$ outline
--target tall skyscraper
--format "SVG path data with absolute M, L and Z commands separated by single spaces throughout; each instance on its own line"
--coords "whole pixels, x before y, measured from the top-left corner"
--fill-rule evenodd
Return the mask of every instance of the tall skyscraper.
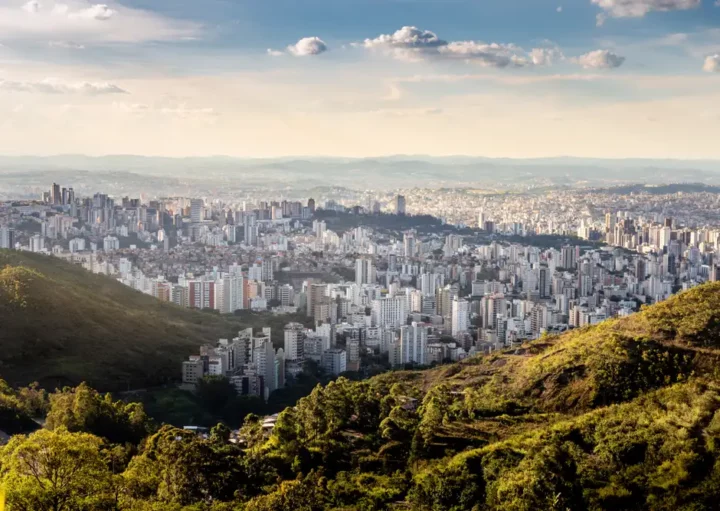
M 62 204 L 62 197 L 60 185 L 53 182 L 50 194 L 50 202 L 55 205 Z
M 191 199 L 191 208 L 190 217 L 192 223 L 200 223 L 203 219 L 203 200 L 199 199 Z
M 307 287 L 307 317 L 315 317 L 315 308 L 328 301 L 327 292 L 328 287 L 327 284 L 320 284 L 310 283 Z
M 356 260 L 356 283 L 359 287 L 365 284 L 374 284 L 376 280 L 376 273 L 372 258 L 368 257 L 361 257 Z
M 561 255 L 560 262 L 559 266 L 565 269 L 571 269 L 575 268 L 576 264 L 576 256 L 577 252 L 575 247 L 568 245 L 561 248 Z
M 257 242 L 258 234 L 258 228 L 255 215 L 246 215 L 244 222 L 244 241 L 245 245 L 250 246 L 256 246 Z
M 403 243 L 404 247 L 404 257 L 415 257 L 417 254 L 417 247 L 415 233 L 414 231 L 408 231 L 404 233 Z
M 395 211 L 397 215 L 405 215 L 406 213 L 406 200 L 404 196 L 402 195 L 397 195 L 395 202 Z
M 469 327 L 469 311 L 470 309 L 468 300 L 460 299 L 456 297 L 452 303 L 452 335 L 456 336 L 461 333 L 467 332 Z
M 305 329 L 303 325 L 298 323 L 290 323 L 286 325 L 284 332 L 284 345 L 285 359 L 289 361 L 302 361 L 304 358 Z
M 427 363 L 426 359 L 428 331 L 428 327 L 421 323 L 414 322 L 408 326 L 402 326 L 400 329 L 400 344 L 401 358 L 403 363 L 413 363 L 423 365 Z

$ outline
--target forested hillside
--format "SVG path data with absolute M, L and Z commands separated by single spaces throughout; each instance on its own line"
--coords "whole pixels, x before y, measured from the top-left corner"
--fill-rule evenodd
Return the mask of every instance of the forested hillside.
M 274 340 L 282 339 L 282 327 L 296 317 L 224 316 L 182 308 L 136 291 L 109 277 L 93 274 L 80 267 L 53 257 L 25 252 L 0 250 L 0 376 L 15 386 L 37 381 L 49 388 L 66 385 L 76 385 L 85 381 L 102 390 L 123 390 L 161 384 L 179 379 L 182 361 L 204 344 L 214 344 L 220 338 L 233 338 L 241 328 L 272 326 Z
M 402 509 L 433 510 L 717 510 L 720 487 L 720 284 L 709 284 L 681 294 L 630 317 L 530 343 L 520 349 L 481 357 L 427 371 L 388 373 L 359 383 L 341 379 L 317 389 L 281 414 L 270 434 L 257 416 L 250 415 L 236 438 L 221 424 L 206 438 L 149 421 L 141 407 L 113 401 L 83 386 L 47 396 L 37 389 L 3 390 L 4 402 L 18 418 L 46 413 L 46 428 L 28 436 L 16 436 L 0 454 L 0 465 L 9 509 L 243 510 L 357 510 Z M 54 477 L 69 467 L 77 467 L 78 456 L 84 461 L 69 479 Z

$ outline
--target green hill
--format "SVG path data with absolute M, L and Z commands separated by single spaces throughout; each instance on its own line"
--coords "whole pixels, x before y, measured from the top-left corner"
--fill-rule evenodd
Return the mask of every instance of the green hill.
M 47 387 L 78 384 L 84 380 L 102 390 L 137 388 L 179 379 L 181 361 L 203 344 L 232 336 L 244 325 L 236 318 L 189 310 L 165 303 L 131 289 L 108 277 L 92 274 L 80 267 L 52 257 L 22 252 L 0 250 L 0 376 L 15 386 L 37 381 Z
M 427 511 L 635 510 L 696 511 L 720 509 L 717 496 L 720 492 L 720 282 L 697 287 L 631 316 L 525 344 L 522 348 L 486 355 L 425 371 L 397 371 L 354 383 L 344 377 L 316 389 L 280 414 L 270 434 L 257 417 L 250 414 L 234 443 L 226 427 L 216 427 L 208 439 L 166 425 L 155 432 L 138 406 L 112 402 L 109 396 L 87 399 L 88 388 L 49 397 L 50 431 L 14 440 L 0 455 L 0 461 L 10 469 L 1 473 L 11 506 L 41 488 L 34 473 L 25 469 L 46 463 L 41 456 L 28 465 L 27 456 L 47 452 L 46 445 L 62 453 L 81 443 L 87 458 L 96 460 L 96 471 L 86 478 L 104 483 L 83 489 L 82 502 L 109 501 L 122 494 L 122 509 L 194 510 L 231 511 L 362 511 L 396 509 Z M 6 268 L 0 281 L 5 294 L 3 311 L 40 311 L 46 296 L 39 291 L 54 281 L 50 270 L 39 267 L 48 260 L 32 256 L 24 269 Z M 151 434 L 109 468 L 103 464 L 106 446 L 87 434 L 121 438 L 128 425 L 142 424 L 139 435 Z M 3 421 L 18 429 L 31 401 L 6 389 Z M 188 313 L 172 308 L 175 319 Z M 103 292 L 93 303 L 102 308 Z M 99 340 L 81 341 L 86 348 Z M 112 287 L 106 278 L 96 282 Z
M 526 344 L 523 348 L 479 357 L 427 371 L 388 373 L 362 383 L 338 382 L 320 389 L 281 415 L 267 447 L 268 456 L 284 460 L 302 474 L 321 466 L 328 477 L 344 477 L 345 472 L 389 476 L 399 470 L 408 475 L 398 498 L 414 509 L 436 510 L 645 509 L 718 509 L 716 496 L 720 488 L 720 284 L 710 284 L 690 290 L 632 316 Z M 370 490 L 353 489 L 369 498 Z M 336 495 L 317 495 L 336 502 Z

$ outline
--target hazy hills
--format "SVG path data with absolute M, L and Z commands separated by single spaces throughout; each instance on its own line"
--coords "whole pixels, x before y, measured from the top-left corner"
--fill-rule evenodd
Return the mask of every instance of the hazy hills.
M 110 278 L 92 274 L 81 268 L 52 257 L 22 252 L 0 251 L 0 376 L 15 385 L 38 381 L 51 388 L 57 385 L 76 384 L 85 381 L 102 390 L 145 386 L 179 378 L 181 361 L 204 343 L 214 343 L 219 338 L 234 335 L 241 325 L 234 319 L 185 309 L 165 303 L 131 289 Z
M 451 186 L 505 188 L 536 186 L 599 186 L 624 183 L 656 183 L 697 182 L 720 185 L 720 162 L 701 160 L 693 161 L 638 159 L 614 160 L 579 158 L 499 159 L 461 156 L 447 157 L 432 157 L 419 155 L 366 158 L 350 158 L 292 157 L 275 159 L 216 157 L 176 158 L 146 157 L 126 155 L 95 157 L 76 155 L 61 155 L 46 158 L 0 156 L 0 176 L 40 172 L 70 178 L 74 172 L 88 171 L 96 175 L 110 173 L 135 173 L 146 178 L 163 176 L 170 179 L 174 191 L 178 179 L 187 182 L 197 181 L 209 185 L 240 181 L 247 186 L 274 186 L 282 188 L 296 184 L 304 189 L 328 184 L 327 176 L 332 176 L 332 185 L 363 189 L 369 188 Z M 202 178 L 198 178 L 198 169 L 202 169 Z M 83 176 L 84 181 L 93 176 Z

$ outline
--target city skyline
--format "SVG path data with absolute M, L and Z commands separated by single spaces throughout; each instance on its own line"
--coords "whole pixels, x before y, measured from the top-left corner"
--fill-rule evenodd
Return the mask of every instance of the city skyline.
M 720 158 L 713 136 L 720 127 L 717 86 L 720 75 L 720 8 L 711 0 L 574 0 L 570 2 L 513 0 L 482 5 L 468 1 L 349 1 L 338 4 L 327 0 L 262 2 L 151 2 L 139 0 L 99 3 L 78 0 L 5 0 L 0 11 L 0 154 L 48 155 L 73 153 L 196 156 L 276 157 L 289 155 L 368 156 L 399 154 L 457 155 L 526 158 L 566 155 L 587 157 Z

